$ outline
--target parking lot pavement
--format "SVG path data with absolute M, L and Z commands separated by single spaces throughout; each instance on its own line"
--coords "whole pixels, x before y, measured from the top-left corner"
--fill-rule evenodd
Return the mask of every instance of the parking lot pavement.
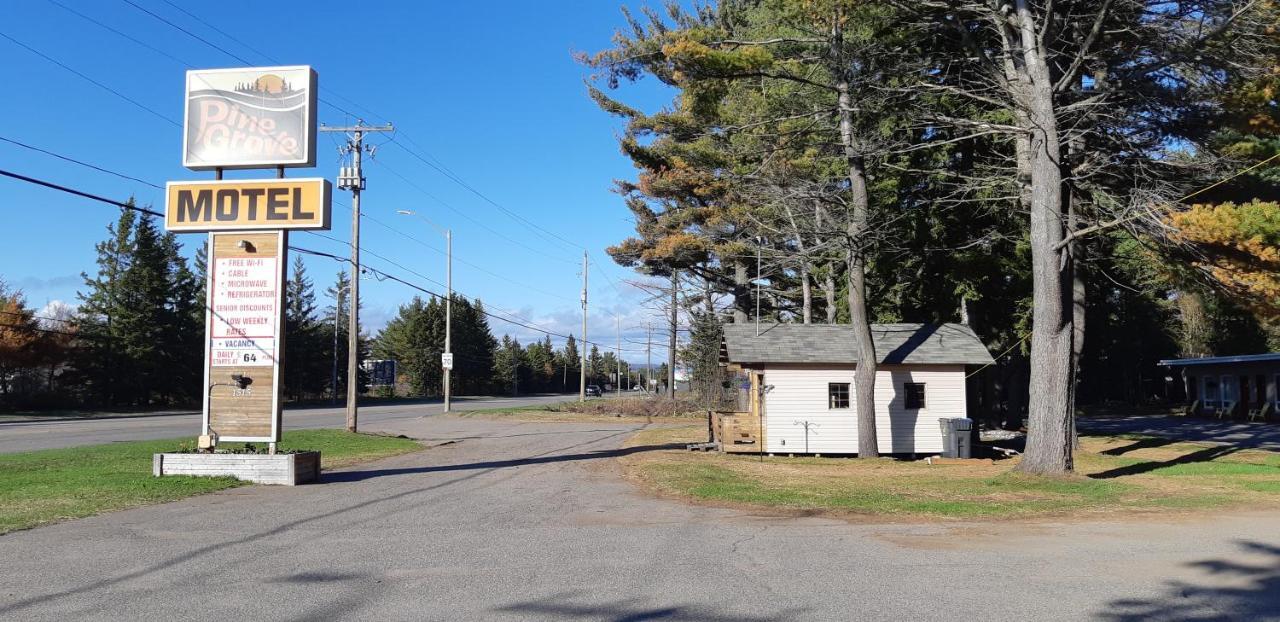
M 1143 434 L 1173 438 L 1180 440 L 1229 444 L 1244 447 L 1280 451 L 1280 423 L 1230 421 L 1202 418 L 1165 415 L 1135 415 L 1115 417 L 1082 417 L 1077 421 L 1082 432 L 1104 434 Z
M 615 457 L 655 447 L 620 448 L 636 424 L 556 424 L 432 417 L 385 421 L 386 430 L 428 440 L 434 448 L 327 474 L 321 484 L 293 488 L 252 486 L 0 536 L 0 619 L 373 620 L 883 620 L 1276 619 L 1280 605 L 1280 514 L 1257 513 L 1189 519 L 1051 523 L 949 521 L 934 523 L 861 524 L 828 518 L 767 515 L 654 498 L 621 477 Z

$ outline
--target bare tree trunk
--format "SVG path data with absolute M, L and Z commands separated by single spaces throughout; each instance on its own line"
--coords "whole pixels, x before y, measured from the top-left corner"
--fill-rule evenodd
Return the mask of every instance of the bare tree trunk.
M 705 311 L 710 317 L 715 317 L 715 310 L 713 284 L 712 279 L 708 277 L 703 279 L 703 284 Z M 709 267 L 704 274 L 709 273 L 710 272 Z M 703 268 L 706 268 L 705 263 Z
M 1070 409 L 1071 359 L 1071 266 L 1065 252 L 1056 247 L 1064 236 L 1064 217 L 1062 206 L 1060 148 L 1050 72 L 1037 37 L 1035 22 L 1026 0 L 1017 0 L 1016 7 L 1024 76 L 1021 86 L 1022 103 L 1029 117 L 1031 181 L 1030 243 L 1032 254 L 1033 293 L 1033 321 L 1029 394 L 1029 426 L 1025 454 L 1018 468 L 1025 472 L 1041 474 L 1061 474 L 1073 470 Z
M 809 270 L 809 264 L 806 260 L 801 266 L 802 302 L 802 312 L 803 324 L 812 324 L 812 287 Z
M 751 302 L 749 295 L 747 265 L 740 259 L 734 259 L 733 320 L 735 324 L 745 324 L 750 320 L 746 309 L 750 306 Z
M 1067 249 L 1071 264 L 1072 286 L 1072 341 L 1070 403 L 1071 444 L 1074 451 L 1080 447 L 1077 420 L 1077 398 L 1080 379 L 1080 362 L 1085 340 L 1086 328 L 1087 293 L 1083 273 L 1079 266 L 1084 250 L 1080 242 L 1072 241 Z M 1076 192 L 1074 184 L 1068 182 L 1064 187 L 1064 198 L 1067 202 L 1067 232 L 1074 231 L 1079 227 L 1080 198 Z M 1068 144 L 1069 154 L 1079 154 L 1082 150 L 1081 145 L 1074 141 Z
M 843 15 L 837 13 L 833 29 L 831 57 L 839 76 L 836 86 L 838 98 L 841 140 L 848 167 L 851 212 L 846 229 L 849 247 L 847 276 L 851 326 L 857 351 L 857 364 L 854 379 L 858 427 L 858 458 L 874 458 L 879 456 L 874 395 L 874 386 L 877 368 L 877 357 L 871 332 L 866 300 L 865 255 L 860 246 L 862 237 L 868 223 L 869 196 L 864 160 L 855 148 L 852 116 L 853 104 L 850 92 L 849 70 L 842 56 L 843 39 L 842 35 Z
M 802 312 L 803 324 L 812 324 L 812 286 L 810 274 L 812 264 L 808 255 L 803 233 L 799 228 L 792 209 L 789 205 L 784 205 L 785 211 L 795 239 L 800 258 L 800 271 L 802 295 Z
M 834 260 L 828 264 L 828 268 L 824 283 L 824 292 L 826 303 L 826 320 L 828 324 L 835 324 L 838 310 L 837 305 L 837 296 L 835 275 L 838 264 Z
M 1072 309 L 1073 321 L 1072 344 L 1070 417 L 1071 433 L 1071 445 L 1073 449 L 1080 449 L 1079 441 L 1076 411 L 1076 399 L 1080 378 L 1080 370 L 1079 366 L 1085 338 L 1087 301 L 1085 283 L 1081 271 L 1072 258 Z

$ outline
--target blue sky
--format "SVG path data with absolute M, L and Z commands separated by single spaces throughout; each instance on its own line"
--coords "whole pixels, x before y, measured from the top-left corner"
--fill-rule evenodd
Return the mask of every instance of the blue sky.
M 162 0 L 131 1 L 255 65 L 308 64 L 318 71 L 322 97 L 372 123 L 394 122 L 407 146 L 443 166 L 496 203 L 591 251 L 591 340 L 615 344 L 615 318 L 621 318 L 624 340 L 641 342 L 653 312 L 642 307 L 646 295 L 623 281 L 637 276 L 611 263 L 602 249 L 632 233 L 630 215 L 611 189 L 612 180 L 635 175 L 615 143 L 621 123 L 598 110 L 584 92 L 587 70 L 573 61 L 573 51 L 599 51 L 624 20 L 613 0 L 535 3 L 371 2 L 355 5 L 339 1 L 181 3 L 207 26 Z M 0 80 L 11 88 L 0 101 L 1 135 L 162 185 L 169 180 L 211 179 L 212 174 L 181 168 L 181 131 L 162 117 L 181 122 L 184 62 L 198 68 L 235 67 L 243 63 L 121 0 L 57 1 L 156 49 L 152 50 L 93 23 L 48 0 L 8 4 L 0 31 L 159 113 L 150 113 L 0 36 Z M 385 144 L 367 168 L 362 245 L 440 283 L 444 279 L 443 240 L 428 224 L 396 213 L 411 209 L 454 231 L 454 290 L 553 331 L 580 333 L 580 248 L 533 230 L 393 144 Z M 32 307 L 76 299 L 81 272 L 95 269 L 93 247 L 117 215 L 112 207 L 0 177 L 4 207 L 0 249 L 0 278 L 24 290 Z M 0 167 L 117 199 L 135 196 L 140 204 L 163 208 L 162 191 L 0 142 Z M 362 281 L 366 326 L 378 328 L 415 292 L 393 282 Z M 320 135 L 316 169 L 292 169 L 288 175 L 335 177 L 338 157 L 333 137 Z M 652 81 L 623 89 L 624 100 L 650 110 L 665 104 L 671 95 Z M 350 232 L 349 194 L 335 191 L 333 230 L 325 234 L 346 242 Z M 330 259 L 307 257 L 307 270 L 322 293 L 341 266 Z M 306 234 L 294 234 L 294 245 L 345 255 L 346 245 Z M 436 290 L 440 287 L 371 256 L 368 264 Z M 320 104 L 319 121 L 333 126 L 355 120 L 332 106 Z M 493 320 L 494 334 L 510 333 L 525 341 L 542 335 Z M 625 352 L 627 360 L 643 362 L 644 352 Z M 254 171 L 227 176 L 271 176 L 270 172 Z M 190 248 L 201 234 L 181 235 Z M 222 35 L 210 25 L 249 45 L 252 50 Z M 655 342 L 654 359 L 666 355 Z

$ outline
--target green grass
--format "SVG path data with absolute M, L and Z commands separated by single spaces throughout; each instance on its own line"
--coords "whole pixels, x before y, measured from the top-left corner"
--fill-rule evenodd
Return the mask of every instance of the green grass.
M 662 492 L 709 502 L 722 502 L 806 512 L 829 511 L 848 514 L 956 518 L 983 518 L 1125 514 L 1133 512 L 1200 511 L 1242 505 L 1280 505 L 1280 454 L 1261 451 L 1214 451 L 1212 447 L 1189 443 L 1151 443 L 1144 437 L 1092 437 L 1077 455 L 1077 474 L 1064 477 L 1031 476 L 1013 471 L 1014 461 L 933 466 L 918 462 L 883 459 L 866 461 L 803 457 L 771 457 L 762 462 L 757 457 L 678 451 L 641 452 L 623 460 L 630 472 Z M 686 428 L 642 431 L 628 442 L 633 445 L 690 440 L 704 433 L 700 428 Z M 1148 442 L 1135 447 L 1133 441 Z
M 0 533 L 132 507 L 165 502 L 242 485 L 240 481 L 230 478 L 152 477 L 152 457 L 154 453 L 179 450 L 180 440 L 126 442 L 74 448 L 0 454 Z M 324 468 L 331 468 L 418 450 L 422 446 L 410 439 L 354 434 L 336 430 L 298 430 L 284 433 L 281 445 L 283 450 L 308 449 L 321 451 Z

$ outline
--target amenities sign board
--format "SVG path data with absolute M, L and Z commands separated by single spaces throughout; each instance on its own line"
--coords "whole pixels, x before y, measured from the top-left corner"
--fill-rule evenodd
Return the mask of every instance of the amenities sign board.
M 214 367 L 270 367 L 275 364 L 277 352 L 276 345 L 280 293 L 277 286 L 278 262 L 276 257 L 234 257 L 216 257 L 211 270 L 211 349 L 210 364 Z
M 317 75 L 309 66 L 189 70 L 186 77 L 183 153 L 183 166 L 195 170 L 222 168 L 311 167 L 315 165 Z
M 214 433 L 221 441 L 278 442 L 280 429 L 279 383 L 283 342 L 283 284 L 287 253 L 287 233 L 283 231 L 248 233 L 211 233 L 207 288 L 208 304 L 206 311 L 206 387 L 204 415 L 205 433 Z
M 168 182 L 166 190 L 166 229 L 176 231 L 307 229 L 329 229 L 331 213 L 331 185 L 328 180 L 316 178 L 207 181 L 197 182 Z

